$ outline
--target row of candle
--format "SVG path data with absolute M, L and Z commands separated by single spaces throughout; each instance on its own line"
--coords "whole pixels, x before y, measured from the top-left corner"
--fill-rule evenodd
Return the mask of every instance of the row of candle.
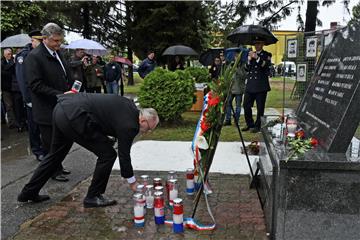
M 165 218 L 164 209 L 165 205 L 164 194 L 164 189 L 161 178 L 153 178 L 153 184 L 149 184 L 149 175 L 141 175 L 141 184 L 137 186 L 137 191 L 134 195 L 134 220 L 135 226 L 144 226 L 145 220 L 146 208 L 154 208 L 154 218 L 156 224 L 164 224 Z M 169 205 L 173 207 L 173 228 L 174 232 L 183 232 L 183 206 L 182 199 L 178 197 L 179 191 L 177 186 L 178 182 L 175 171 L 168 171 L 168 177 L 166 182 L 166 186 L 167 200 Z M 194 177 L 193 169 L 187 169 L 186 176 L 186 195 L 193 195 L 195 190 Z

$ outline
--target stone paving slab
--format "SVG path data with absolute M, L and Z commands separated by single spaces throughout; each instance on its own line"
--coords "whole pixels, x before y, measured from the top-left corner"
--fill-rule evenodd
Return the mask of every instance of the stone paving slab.
M 187 229 L 181 234 L 172 233 L 172 227 L 164 225 L 156 226 L 153 219 L 153 210 L 147 210 L 145 227 L 141 228 L 133 227 L 133 207 L 132 194 L 125 180 L 120 177 L 118 172 L 112 172 L 107 189 L 106 196 L 118 200 L 118 205 L 102 208 L 95 208 L 87 209 L 83 208 L 82 201 L 92 178 L 81 183 L 61 201 L 38 216 L 22 225 L 19 232 L 12 239 L 18 240 L 27 239 L 38 240 L 42 239 L 53 240 L 112 239 L 163 239 L 256 239 L 263 240 L 267 239 L 263 214 L 255 189 L 249 189 L 249 177 L 242 175 L 228 175 L 216 173 L 210 174 L 210 180 L 214 193 L 207 197 L 217 223 L 216 229 L 212 231 L 198 231 Z M 177 173 L 180 181 L 180 197 L 184 199 L 184 217 L 191 217 L 194 196 L 185 196 L 185 173 Z M 201 224 L 212 224 L 211 219 L 207 212 L 204 198 L 202 196 L 195 218 Z M 147 173 L 151 178 L 161 176 L 164 180 L 167 172 L 152 172 L 136 171 L 136 176 Z M 166 209 L 166 219 L 172 219 L 171 210 Z

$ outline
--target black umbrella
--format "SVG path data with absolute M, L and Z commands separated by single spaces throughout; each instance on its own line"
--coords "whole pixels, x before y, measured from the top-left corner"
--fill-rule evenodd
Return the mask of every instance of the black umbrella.
M 179 55 L 186 56 L 197 56 L 198 54 L 196 51 L 189 47 L 182 45 L 174 45 L 169 47 L 164 51 L 162 55 L 165 56 L 165 55 L 176 56 L 176 55 L 181 56 Z
M 224 51 L 224 48 L 211 48 L 201 54 L 199 58 L 199 62 L 205 66 L 208 66 L 212 64 L 214 60 L 214 58 L 220 55 L 221 54 L 219 53 Z
M 264 41 L 264 44 L 267 45 L 273 44 L 277 42 L 278 40 L 268 29 L 262 26 L 258 25 L 244 25 L 237 28 L 230 33 L 227 37 L 228 40 L 234 43 L 238 44 L 249 45 L 253 45 L 257 41 Z

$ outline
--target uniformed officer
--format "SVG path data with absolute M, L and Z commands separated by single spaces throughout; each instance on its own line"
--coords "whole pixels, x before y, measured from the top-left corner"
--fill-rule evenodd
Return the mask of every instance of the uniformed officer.
M 41 161 L 44 157 L 46 155 L 46 151 L 42 147 L 40 135 L 40 131 L 38 125 L 33 121 L 32 110 L 32 106 L 30 92 L 27 82 L 25 72 L 25 66 L 24 61 L 29 53 L 32 49 L 37 47 L 41 42 L 43 37 L 39 30 L 33 30 L 28 34 L 31 38 L 31 43 L 27 44 L 15 57 L 16 64 L 15 65 L 16 73 L 16 77 L 26 108 L 28 123 L 28 128 L 29 140 L 31 149 L 37 160 Z
M 271 90 L 269 83 L 269 67 L 271 64 L 271 53 L 263 50 L 264 42 L 262 38 L 257 38 L 254 43 L 255 51 L 250 51 L 248 56 L 248 60 L 245 68 L 248 72 L 247 81 L 245 92 L 244 101 L 243 108 L 244 106 L 244 111 L 245 119 L 247 126 L 242 129 L 244 132 L 249 130 L 254 133 L 259 132 L 261 125 L 261 118 L 264 114 L 265 105 L 267 94 L 267 92 Z M 257 117 L 255 123 L 252 116 L 252 108 L 255 100 L 256 101 L 257 111 Z

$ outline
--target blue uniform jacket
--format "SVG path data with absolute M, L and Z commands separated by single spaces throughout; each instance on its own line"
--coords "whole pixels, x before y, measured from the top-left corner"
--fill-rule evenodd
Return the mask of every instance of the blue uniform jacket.
M 252 59 L 249 64 L 249 61 L 244 68 L 248 71 L 246 88 L 245 91 L 250 93 L 254 93 L 265 92 L 270 91 L 269 78 L 268 79 L 269 73 L 269 67 L 271 64 L 271 53 L 263 50 L 258 54 L 258 59 Z

